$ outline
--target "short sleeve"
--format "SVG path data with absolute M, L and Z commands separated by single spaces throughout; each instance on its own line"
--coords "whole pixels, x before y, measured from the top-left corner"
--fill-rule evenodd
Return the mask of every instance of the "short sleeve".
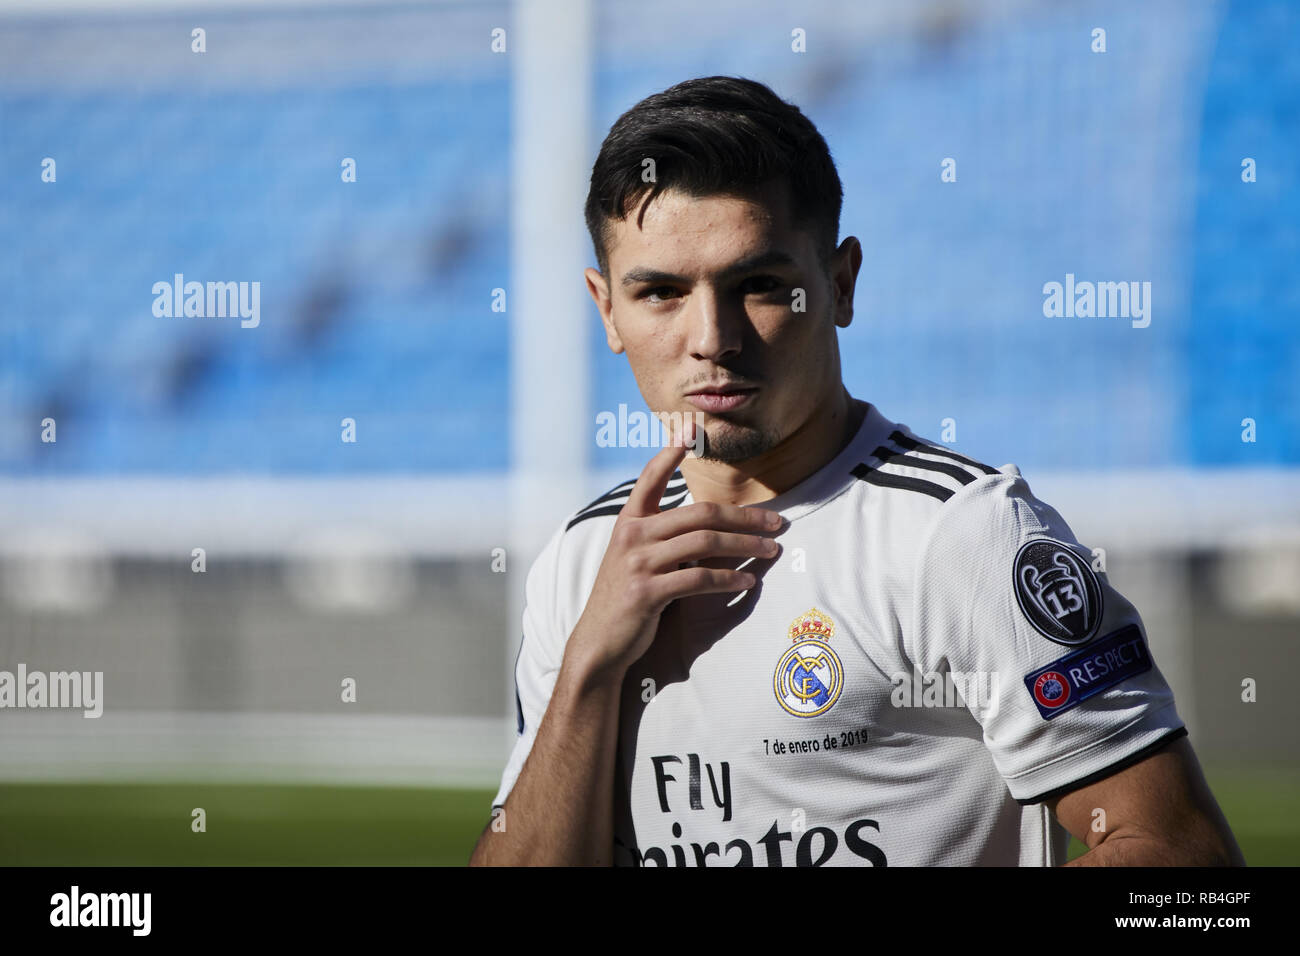
M 1111 585 L 1107 574 L 1094 566 L 1093 550 L 1081 544 L 1056 510 L 1035 498 L 1013 465 L 976 481 L 948 500 L 933 520 L 919 548 L 915 572 L 913 622 L 906 642 L 915 667 L 922 671 L 951 675 L 963 703 L 983 728 L 983 739 L 1012 796 L 1022 804 L 1035 803 L 1117 771 L 1187 731 L 1176 710 L 1173 694 L 1151 656 L 1143 623 L 1136 608 Z
M 522 637 L 515 665 L 516 739 L 503 773 L 500 786 L 492 804 L 494 808 L 504 804 L 520 773 L 531 749 L 541 720 L 549 704 L 562 660 L 567 635 L 560 633 L 557 612 L 559 551 L 563 534 L 562 527 L 551 538 L 529 570 L 525 585 L 525 603 L 522 619 Z

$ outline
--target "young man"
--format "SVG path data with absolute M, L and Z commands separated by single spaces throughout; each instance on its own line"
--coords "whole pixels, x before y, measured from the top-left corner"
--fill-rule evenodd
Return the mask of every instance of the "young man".
M 849 326 L 862 247 L 850 236 L 836 248 L 842 189 L 824 140 L 800 111 L 757 82 L 714 76 L 683 83 L 637 104 L 614 124 L 595 162 L 586 212 L 599 266 L 585 275 L 614 353 L 626 353 L 647 406 L 659 413 L 686 413 L 680 440 L 703 452 L 689 458 L 681 445 L 661 450 L 639 475 L 566 518 L 529 573 L 517 676 L 518 740 L 471 863 L 675 865 L 1055 865 L 1063 862 L 1069 831 L 1089 845 L 1080 864 L 1241 864 L 1241 854 L 1202 776 L 1167 685 L 1151 658 L 1141 620 L 1052 508 L 1036 499 L 1014 465 L 992 468 L 925 440 L 848 393 L 842 383 L 836 328 Z

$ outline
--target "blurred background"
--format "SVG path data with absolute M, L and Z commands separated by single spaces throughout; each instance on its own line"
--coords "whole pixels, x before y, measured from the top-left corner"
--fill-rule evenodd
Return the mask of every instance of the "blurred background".
M 581 216 L 591 162 L 610 123 L 642 97 L 693 76 L 730 73 L 760 79 L 809 114 L 829 143 L 846 189 L 841 232 L 865 246 L 853 325 L 840 333 L 848 389 L 923 435 L 991 464 L 1014 463 L 1088 546 L 1104 549 L 1112 583 L 1137 605 L 1213 787 L 1251 863 L 1300 863 L 1300 700 L 1287 684 L 1300 660 L 1300 63 L 1300 8 L 1289 2 L 678 2 L 228 2 L 24 0 L 0 7 L 0 671 L 103 671 L 105 712 L 0 710 L 0 863 L 464 863 L 485 822 L 513 734 L 513 682 L 524 576 L 544 538 L 573 510 L 640 470 L 651 450 L 597 445 L 597 413 L 646 410 L 624 358 L 609 353 L 580 271 L 594 261 Z M 1044 317 L 1044 283 L 1150 281 L 1150 319 Z M 259 319 L 155 315 L 155 282 L 259 282 Z M 191 833 L 191 811 L 206 809 L 207 834 Z

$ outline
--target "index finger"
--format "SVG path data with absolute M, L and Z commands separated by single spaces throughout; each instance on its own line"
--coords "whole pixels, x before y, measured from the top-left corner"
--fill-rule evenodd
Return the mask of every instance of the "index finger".
M 683 423 L 682 432 L 677 435 L 678 443 L 665 445 L 646 465 L 631 491 L 621 513 L 634 517 L 645 517 L 659 513 L 659 503 L 663 496 L 670 478 L 684 458 L 688 447 L 694 442 L 696 424 L 688 420 Z

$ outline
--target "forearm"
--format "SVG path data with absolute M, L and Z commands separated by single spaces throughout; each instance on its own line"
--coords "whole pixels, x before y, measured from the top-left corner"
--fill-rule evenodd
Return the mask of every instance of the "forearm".
M 1245 866 L 1245 861 L 1229 825 L 1210 790 L 1187 738 L 1182 736 L 1126 770 L 1048 802 L 1048 807 L 1063 826 L 1090 847 L 1088 851 L 1067 866 Z M 1094 818 L 1103 807 L 1111 825 L 1108 831 L 1093 830 Z
M 1155 840 L 1142 837 L 1127 837 L 1121 834 L 1116 834 L 1099 843 L 1077 858 L 1062 865 L 1071 867 L 1102 866 L 1164 866 L 1197 865 L 1179 860 L 1172 848 Z
M 529 755 L 504 805 L 504 827 L 489 827 L 482 833 L 469 865 L 611 865 L 613 840 L 613 783 L 622 674 L 600 671 L 580 654 L 567 651 L 555 688 Z
M 1245 862 L 1232 834 L 1203 832 L 1191 838 L 1186 832 L 1176 837 L 1162 837 L 1140 833 L 1117 831 L 1094 845 L 1089 850 L 1064 866 L 1140 866 L 1173 867 L 1178 866 L 1211 867 L 1245 866 Z

